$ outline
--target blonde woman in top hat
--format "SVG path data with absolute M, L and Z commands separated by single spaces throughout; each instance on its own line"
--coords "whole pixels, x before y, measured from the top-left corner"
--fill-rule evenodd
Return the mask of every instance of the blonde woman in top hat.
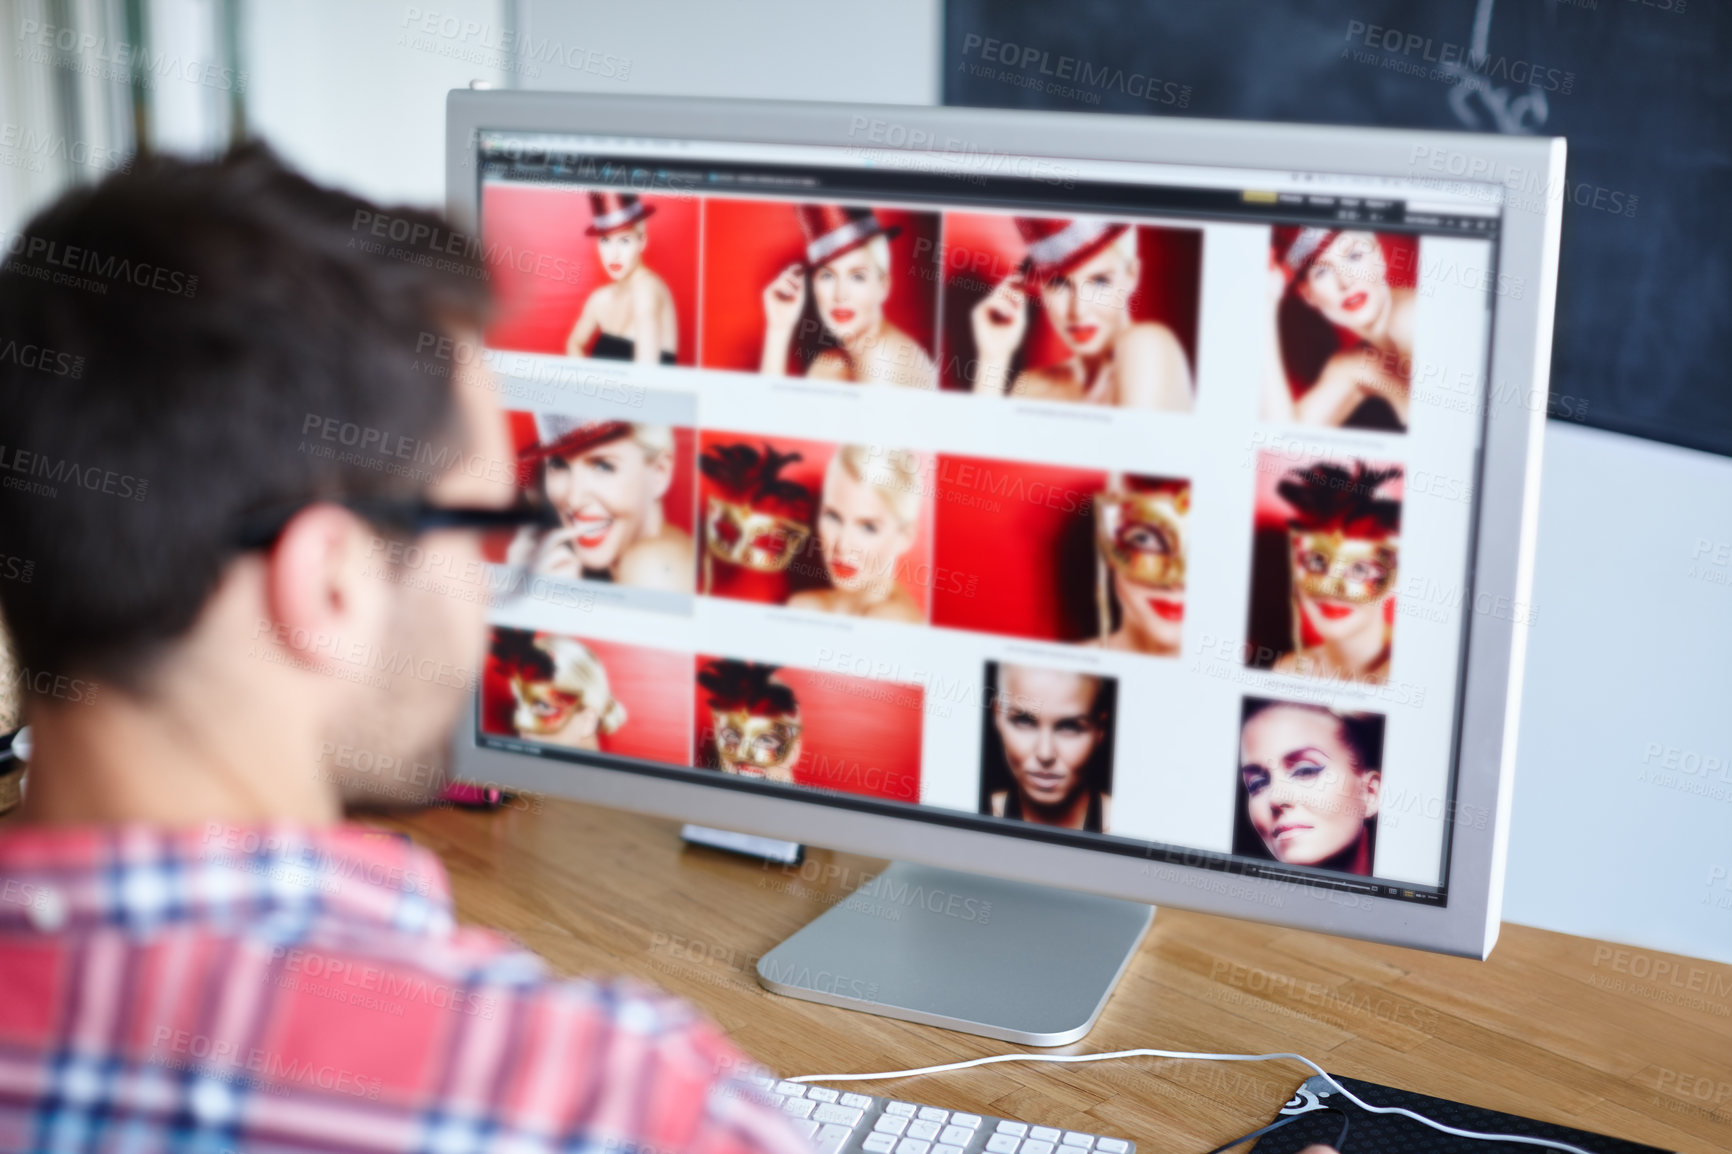
M 1182 345 L 1167 325 L 1133 319 L 1130 307 L 1142 274 L 1135 227 L 1091 218 L 1054 219 L 1016 218 L 1016 224 L 1028 249 L 1022 267 L 1003 281 L 974 308 L 971 319 L 978 360 L 973 390 L 978 393 L 1172 411 L 1191 411 L 1194 397 L 1192 374 Z M 1026 367 L 1011 380 L 1013 358 L 1028 335 L 1027 295 L 1031 287 L 1038 291 L 1048 319 L 1071 355 L 1057 364 Z
M 788 353 L 796 336 L 808 285 L 820 325 L 831 344 L 818 353 L 805 373 L 808 378 L 936 389 L 937 370 L 927 350 L 884 317 L 884 306 L 891 293 L 890 241 L 900 229 L 884 226 L 870 209 L 806 204 L 794 206 L 807 242 L 804 263 L 788 265 L 763 293 L 766 327 L 760 372 L 770 376 L 785 376 Z
M 599 262 L 609 282 L 591 291 L 565 345 L 567 355 L 655 364 L 675 364 L 678 350 L 677 318 L 672 296 L 663 280 L 642 262 L 648 242 L 646 219 L 656 211 L 633 194 L 603 191 L 588 193 L 593 217 L 585 233 L 596 238 Z
M 905 450 L 883 450 L 873 446 L 847 444 L 835 451 L 826 468 L 820 501 L 817 537 L 830 588 L 797 593 L 787 602 L 792 608 L 914 623 L 925 620 L 920 607 L 896 578 L 901 560 L 915 543 L 924 498 L 919 455 Z
M 1323 426 L 1357 425 L 1361 406 L 1381 398 L 1404 430 L 1408 423 L 1415 289 L 1390 285 L 1383 248 L 1372 231 L 1299 228 L 1283 251 L 1271 250 L 1269 286 L 1271 299 L 1270 342 L 1263 415 L 1264 420 Z M 1280 308 L 1289 293 L 1330 326 L 1349 337 L 1349 346 L 1331 354 L 1313 384 L 1296 400 L 1291 394 L 1280 344 Z
M 676 463 L 673 431 L 669 426 L 579 419 L 550 414 L 535 414 L 539 443 L 520 454 L 521 463 L 542 466 L 546 499 L 557 509 L 564 526 L 537 542 L 530 531 L 514 543 L 509 561 L 531 565 L 535 571 L 552 576 L 607 581 L 627 586 L 690 593 L 694 585 L 695 548 L 691 535 L 666 519 L 663 502 L 672 485 Z

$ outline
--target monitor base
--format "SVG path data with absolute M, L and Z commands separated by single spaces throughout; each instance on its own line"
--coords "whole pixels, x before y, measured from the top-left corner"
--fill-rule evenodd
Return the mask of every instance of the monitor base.
M 1117 899 L 905 863 L 893 863 L 859 889 L 764 955 L 756 966 L 761 984 L 779 994 L 1027 1045 L 1056 1046 L 1080 1039 L 1091 1029 L 1153 919 L 1154 907 Z

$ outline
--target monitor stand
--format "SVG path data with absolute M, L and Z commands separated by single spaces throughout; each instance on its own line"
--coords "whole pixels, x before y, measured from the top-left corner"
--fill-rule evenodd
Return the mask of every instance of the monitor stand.
M 793 997 L 961 1031 L 1025 1045 L 1056 1046 L 1080 1039 L 1091 1029 L 1152 920 L 1154 907 L 1129 901 L 905 863 L 895 863 L 762 957 L 757 966 L 760 982 L 771 991 Z

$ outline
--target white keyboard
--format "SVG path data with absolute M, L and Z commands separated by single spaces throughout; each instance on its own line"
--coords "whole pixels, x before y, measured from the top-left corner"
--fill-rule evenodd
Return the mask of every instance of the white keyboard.
M 819 1154 L 1091 1154 L 1134 1154 L 1135 1144 L 1131 1141 L 959 1112 L 897 1100 L 840 1091 L 821 1086 L 762 1078 L 755 1080 L 773 1104 L 792 1117 L 796 1128 L 814 1141 Z

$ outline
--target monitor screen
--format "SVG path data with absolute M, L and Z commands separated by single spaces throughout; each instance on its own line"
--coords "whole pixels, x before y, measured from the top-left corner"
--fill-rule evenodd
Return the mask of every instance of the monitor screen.
M 1526 606 L 1475 594 L 1470 578 L 1485 409 L 1501 387 L 1486 370 L 1496 302 L 1528 290 L 1495 266 L 1501 186 L 1459 183 L 1419 165 L 1413 178 L 1022 157 L 876 141 L 868 124 L 852 148 L 480 131 L 474 139 L 480 246 L 500 300 L 483 356 L 507 414 L 516 482 L 555 507 L 560 529 L 492 543 L 498 581 L 474 739 L 493 751 L 575 761 L 1145 857 L 1153 868 L 1206 869 L 1435 904 L 1448 900 L 1449 823 L 1488 820 L 1454 803 L 1466 623 L 1474 612 L 1525 620 Z

